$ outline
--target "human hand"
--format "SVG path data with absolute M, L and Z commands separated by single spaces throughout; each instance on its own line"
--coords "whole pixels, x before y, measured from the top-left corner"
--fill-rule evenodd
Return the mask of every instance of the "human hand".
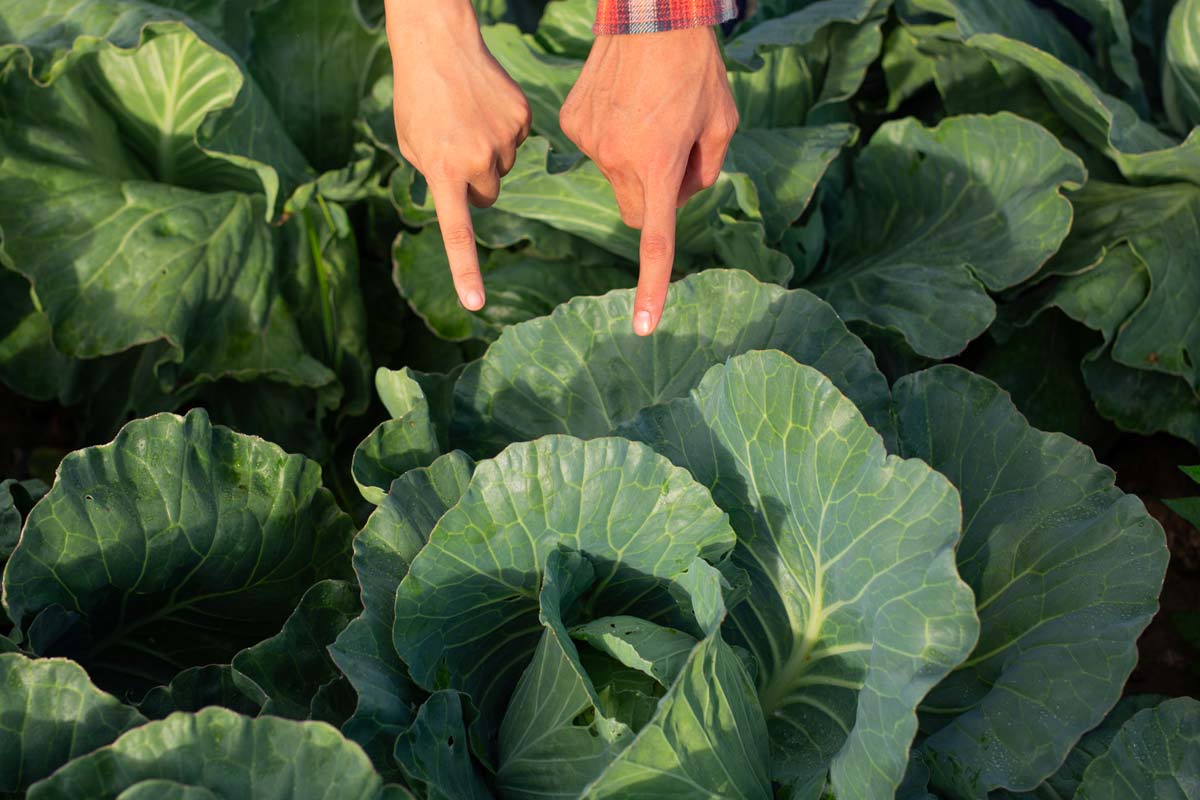
M 634 307 L 634 332 L 642 336 L 651 334 L 661 318 L 673 266 L 676 212 L 692 195 L 717 181 L 729 142 L 738 124 L 738 116 L 715 35 L 709 27 L 655 33 L 597 37 L 580 77 L 564 104 L 559 118 L 563 132 L 595 162 L 612 186 L 624 223 L 641 230 L 639 282 Z
M 483 308 L 485 297 L 468 203 L 481 207 L 491 206 L 499 196 L 500 178 L 513 168 L 517 148 L 530 131 L 531 111 L 522 91 L 485 48 L 470 0 L 386 0 L 387 33 L 393 61 L 395 126 L 401 155 L 425 176 L 435 207 L 458 298 L 464 307 L 473 311 Z

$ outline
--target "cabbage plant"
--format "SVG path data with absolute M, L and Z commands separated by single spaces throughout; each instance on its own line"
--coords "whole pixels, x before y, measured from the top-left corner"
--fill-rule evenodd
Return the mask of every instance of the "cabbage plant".
M 475 745 L 455 756 L 498 780 L 504 776 L 504 724 L 533 698 L 504 671 L 528 669 L 537 628 L 520 635 L 517 619 L 533 619 L 533 587 L 518 618 L 513 571 L 493 604 L 476 571 L 510 574 L 511 525 L 521 525 L 520 542 L 535 531 L 569 532 L 580 515 L 555 523 L 545 471 L 582 487 L 577 471 L 516 457 L 571 435 L 611 444 L 611 434 L 648 444 L 701 483 L 728 518 L 738 543 L 716 566 L 727 576 L 724 639 L 745 653 L 766 727 L 770 779 L 796 796 L 819 796 L 827 787 L 847 796 L 889 797 L 900 791 L 962 798 L 1035 789 L 1054 774 L 1080 736 L 1101 723 L 1135 664 L 1137 637 L 1153 615 L 1167 559 L 1162 532 L 1137 499 L 1124 495 L 1086 446 L 1032 428 L 995 384 L 956 367 L 938 367 L 904 377 L 890 391 L 870 356 L 826 305 L 808 293 L 762 287 L 746 274 L 707 272 L 678 283 L 679 294 L 731 298 L 719 326 L 702 327 L 688 308 L 663 318 L 662 344 L 638 339 L 621 323 L 633 301 L 629 290 L 570 302 L 546 318 L 513 325 L 453 383 L 454 400 L 417 403 L 429 443 L 440 438 L 485 457 L 507 442 L 496 458 L 477 462 L 456 449 L 398 477 L 354 545 L 366 609 L 332 648 L 359 693 L 358 709 L 346 730 L 372 749 L 400 734 L 395 766 L 402 770 L 424 727 L 419 697 L 454 690 L 457 729 Z M 435 556 L 453 568 L 442 591 L 421 567 Z M 379 384 L 422 392 L 414 376 L 381 374 Z M 503 511 L 503 523 L 466 496 L 474 489 Z M 497 621 L 463 611 L 467 602 L 485 602 Z M 532 523 L 521 522 L 528 492 L 537 496 Z M 455 547 L 484 547 L 487 555 L 442 554 Z M 383 562 L 405 576 L 398 581 L 372 567 Z M 455 657 L 458 635 L 468 642 L 472 656 Z M 496 634 L 499 619 L 514 621 L 502 641 Z M 381 692 L 380 674 L 387 674 L 391 693 Z M 838 385 L 854 386 L 857 405 Z M 802 320 L 805 336 L 788 338 Z M 441 394 L 444 386 L 416 375 Z

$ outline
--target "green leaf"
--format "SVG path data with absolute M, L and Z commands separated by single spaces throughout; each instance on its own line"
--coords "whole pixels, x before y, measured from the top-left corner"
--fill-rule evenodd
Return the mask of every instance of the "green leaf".
M 211 425 L 202 409 L 181 417 L 165 414 L 129 423 L 111 444 L 70 453 L 60 465 L 55 485 L 26 521 L 27 533 L 14 551 L 4 574 L 4 603 L 39 654 L 67 653 L 77 658 L 102 688 L 140 694 L 189 667 L 228 661 L 235 653 L 277 632 L 306 589 L 317 580 L 348 574 L 352 524 L 321 484 L 320 466 L 302 457 L 288 455 L 267 442 Z M 47 635 L 51 621 L 68 624 L 56 635 Z
M 1157 695 L 1134 695 L 1122 699 L 1105 718 L 1101 724 L 1086 734 L 1072 749 L 1063 765 L 1044 783 L 1032 792 L 1016 794 L 1001 793 L 1001 797 L 1011 797 L 1015 800 L 1052 800 L 1075 797 L 1084 772 L 1093 760 L 1105 753 L 1121 727 L 1139 711 L 1157 706 L 1168 698 Z
M 30 659 L 16 653 L 0 654 L 0 720 L 0 792 L 20 795 L 31 785 L 73 759 L 110 743 L 122 733 L 145 722 L 141 714 L 94 686 L 82 668 L 67 659 Z
M 1200 447 L 1200 396 L 1185 380 L 1159 373 L 1128 367 L 1114 361 L 1106 350 L 1086 359 L 1083 364 L 1083 373 L 1098 410 L 1123 430 L 1150 435 L 1160 432 L 1166 432 Z
M 210 708 L 195 714 L 179 713 L 132 730 L 112 744 L 74 761 L 48 778 L 34 785 L 28 794 L 29 800 L 50 800 L 86 798 L 113 800 L 129 789 L 148 781 L 159 781 L 157 789 L 173 784 L 180 789 L 207 790 L 217 797 L 254 798 L 258 800 L 316 800 L 333 795 L 348 800 L 376 800 L 382 783 L 363 752 L 323 722 L 299 722 L 271 717 L 249 719 L 226 709 Z
M 995 34 L 1027 45 L 1050 55 L 1068 67 L 1095 80 L 1099 72 L 1088 51 L 1056 17 L 1049 8 L 1039 7 L 1029 0 L 1014 0 L 1002 7 L 980 0 L 953 0 L 959 29 L 963 37 L 968 39 L 976 34 Z
M 545 11 L 539 22 L 536 34 L 537 40 L 551 52 L 561 55 L 582 60 L 587 57 L 594 39 L 592 28 L 596 18 L 597 0 L 556 0 L 547 4 Z
M 1195 324 L 1195 309 L 1200 302 L 1200 187 L 1182 182 L 1146 188 L 1094 182 L 1073 199 L 1078 222 L 1053 265 L 1055 272 L 1078 273 L 1101 261 L 1109 282 L 1104 288 L 1116 289 L 1116 281 L 1132 285 L 1114 296 L 1113 309 L 1104 315 L 1090 315 L 1098 321 L 1088 325 L 1114 335 L 1113 358 L 1125 366 L 1180 376 L 1200 394 L 1200 331 Z M 1088 302 L 1077 296 L 1088 289 L 1087 280 L 1069 279 L 1060 293 L 1075 295 L 1075 300 L 1059 299 L 1060 304 Z M 1114 260 L 1106 258 L 1107 250 L 1126 243 L 1136 259 L 1123 255 Z M 1122 318 L 1116 310 L 1128 310 Z
M 540 600 L 539 620 L 544 629 L 533 658 L 513 694 L 500 733 L 499 789 L 507 797 L 581 796 L 598 797 L 768 797 L 766 731 L 750 680 L 736 654 L 720 638 L 718 628 L 725 614 L 719 572 L 698 558 L 678 580 L 679 594 L 688 599 L 705 637 L 702 643 L 681 633 L 691 641 L 656 706 L 648 704 L 649 719 L 607 715 L 631 710 L 605 702 L 592 678 L 597 674 L 596 656 L 584 662 L 562 622 L 597 579 L 592 563 L 577 552 L 554 551 L 548 556 Z
M 456 691 L 444 690 L 433 693 L 421 706 L 412 725 L 400 734 L 396 743 L 396 758 L 404 767 L 410 779 L 424 786 L 424 796 L 429 800 L 488 800 L 492 797 L 471 760 L 462 696 Z
M 1200 124 L 1200 0 L 1179 0 L 1171 13 L 1166 40 L 1163 80 L 1164 103 L 1168 116 L 1177 130 L 1184 135 Z
M 369 390 L 371 355 L 368 351 L 366 314 L 360 285 L 359 252 L 346 208 L 319 197 L 315 205 L 299 210 L 284 228 L 280 259 L 281 293 L 295 317 L 305 349 L 337 374 L 344 392 L 339 409 L 342 415 L 356 415 L 365 411 L 369 402 Z
M 326 580 L 315 584 L 306 592 L 278 634 L 238 653 L 232 660 L 233 675 L 245 694 L 261 706 L 262 713 L 299 720 L 312 718 L 314 700 L 321 688 L 341 675 L 325 650 L 361 610 L 356 586 L 348 581 Z
M 387 72 L 390 62 L 383 27 L 371 30 L 349 2 L 328 3 L 323 0 L 276 0 L 262 4 L 254 11 L 249 70 L 279 116 L 285 131 L 312 165 L 320 170 L 337 169 L 349 161 L 356 135 L 353 126 L 362 102 L 379 76 Z
M 733 545 L 733 534 L 702 486 L 644 446 L 614 438 L 584 441 L 564 436 L 545 436 L 533 442 L 513 444 L 493 460 L 480 462 L 463 496 L 438 522 L 397 589 L 393 642 L 416 682 L 429 691 L 450 687 L 466 692 L 479 708 L 483 729 L 492 730 L 539 636 L 537 596 L 547 555 L 561 546 L 580 551 L 599 566 L 596 595 L 588 602 L 597 616 L 630 613 L 668 623 L 678 613 L 663 587 L 699 556 L 717 558 Z
M 665 688 L 674 681 L 698 641 L 690 634 L 634 617 L 617 616 L 597 619 L 569 629 L 571 638 L 588 644 L 625 665 L 645 673 Z
M 1095 759 L 1085 771 L 1076 796 L 1080 800 L 1114 800 L 1132 797 L 1160 800 L 1194 800 L 1200 796 L 1200 700 L 1181 696 L 1140 712 L 1122 726 L 1106 752 Z
M 154 5 L 176 10 L 216 34 L 222 43 L 226 44 L 244 60 L 249 53 L 249 45 L 252 32 L 251 13 L 266 0 L 253 0 L 247 3 L 228 4 L 211 0 L 161 0 Z
M 993 58 L 1017 64 L 1031 73 L 1058 114 L 1072 126 L 1086 142 L 1106 154 L 1129 180 L 1137 182 L 1192 180 L 1200 173 L 1200 135 L 1193 132 L 1182 144 L 1162 133 L 1140 118 L 1132 107 L 1099 89 L 1087 76 L 1067 66 L 1050 54 L 1028 44 L 996 34 L 984 33 L 971 36 L 965 41 Z
M 381 423 L 355 450 L 352 463 L 352 476 L 364 498 L 375 506 L 382 502 L 391 483 L 409 470 L 429 465 L 441 454 L 428 403 L 420 386 L 412 377 L 401 373 L 394 373 L 389 376 L 387 389 L 391 406 L 407 408 L 401 416 Z
M 650 444 L 707 486 L 739 535 L 732 562 L 749 574 L 750 598 L 732 610 L 729 635 L 750 650 L 757 665 L 757 690 L 770 731 L 773 778 L 814 798 L 830 772 L 835 794 L 850 797 L 891 797 L 902 780 L 916 728 L 915 708 L 927 692 L 970 652 L 978 631 L 970 592 L 953 567 L 959 531 L 957 494 L 946 480 L 919 461 L 887 456 L 882 439 L 826 377 L 776 351 L 740 354 L 712 369 L 691 396 L 643 411 L 627 431 Z
M 578 604 L 582 595 L 595 584 L 596 572 L 591 561 L 576 551 L 552 550 L 547 557 L 538 598 L 538 620 L 543 628 L 529 664 L 517 682 L 499 730 L 499 754 L 496 784 L 502 796 L 526 799 L 550 794 L 568 797 L 584 796 L 583 790 L 632 741 L 634 733 L 625 720 L 604 716 L 601 703 L 564 626 L 563 618 Z
M 830 125 L 821 127 L 744 130 L 734 135 L 726 159 L 725 167 L 728 171 L 746 174 L 755 183 L 768 239 L 776 243 L 791 225 L 799 219 L 814 195 L 820 180 L 836 157 L 857 138 L 857 130 L 851 125 Z
M 830 308 L 810 294 L 760 283 L 745 272 L 708 270 L 675 283 L 656 336 L 644 339 L 632 334 L 632 291 L 614 292 L 600 298 L 580 298 L 567 303 L 547 317 L 507 328 L 482 358 L 468 366 L 455 386 L 455 441 L 475 452 L 496 452 L 509 442 L 528 440 L 546 433 L 567 433 L 584 438 L 607 434 L 648 406 L 687 394 L 711 367 L 736 354 L 756 349 L 778 349 L 823 371 L 856 401 L 866 417 L 887 436 L 891 428 L 888 389 L 867 348 L 848 331 Z
M 48 400 L 56 396 L 71 365 L 70 359 L 56 350 L 51 339 L 49 319 L 44 312 L 35 306 L 30 284 L 25 278 L 10 270 L 11 266 L 3 250 L 4 231 L 0 227 L 0 381 L 24 396 L 41 400 Z
M 758 69 L 763 64 L 762 54 L 779 48 L 808 44 L 824 29 L 836 23 L 845 23 L 857 27 L 873 16 L 882 16 L 890 4 L 890 0 L 825 0 L 809 3 L 792 13 L 766 21 L 737 36 L 725 45 L 725 58 L 734 65 L 749 70 Z
M 398 585 L 440 517 L 463 495 L 473 467 L 471 460 L 458 451 L 439 458 L 428 467 L 411 470 L 396 480 L 361 532 L 355 537 L 353 563 L 358 579 L 364 612 L 341 632 L 329 650 L 335 662 L 350 681 L 358 695 L 357 711 L 343 727 L 344 733 L 364 747 L 381 768 L 390 759 L 395 736 L 410 723 L 418 692 L 392 643 L 395 597 Z
M 247 74 L 239 59 L 214 37 L 190 29 L 175 12 L 131 0 L 52 0 L 32 6 L 19 0 L 3 0 L 0 11 L 11 44 L 0 45 L 0 62 L 15 58 L 24 71 L 44 83 L 56 82 L 69 72 L 86 71 L 99 100 L 121 127 L 127 141 L 159 181 L 203 190 L 230 189 L 251 192 L 261 190 L 267 197 L 261 212 L 269 221 L 294 187 L 311 176 L 311 170 L 284 131 L 269 102 Z M 69 16 L 70 26 L 59 23 Z
M 400 419 L 428 402 L 416 372 L 406 367 L 395 371 L 380 366 L 375 375 L 375 385 L 376 391 L 385 408 L 393 419 Z
M 1178 499 L 1168 499 L 1162 500 L 1171 510 L 1182 517 L 1198 529 L 1200 529 L 1200 497 L 1191 497 Z M 1179 467 L 1182 471 L 1200 485 L 1200 465 L 1191 467 Z
M 1083 375 L 1099 412 L 1123 429 L 1149 434 L 1163 431 L 1200 444 L 1200 389 L 1194 388 L 1196 344 L 1187 303 L 1200 296 L 1200 282 L 1192 276 L 1195 246 L 1200 246 L 1200 195 L 1189 183 L 1139 188 L 1093 181 L 1073 198 L 1077 214 L 1074 229 L 1047 271 L 1063 275 L 1047 282 L 1018 302 L 1016 316 L 1032 316 L 1052 305 L 1104 335 L 1106 346 L 1096 349 L 1082 361 Z
M 167 685 L 153 687 L 137 705 L 138 710 L 151 719 L 162 719 L 178 711 L 195 712 L 209 706 L 220 706 L 248 716 L 256 716 L 262 707 L 245 694 L 239 686 L 232 667 L 226 664 L 189 668 L 177 674 Z
M 808 28 L 793 45 L 760 49 L 757 58 L 763 64 L 752 72 L 731 70 L 728 74 L 743 129 L 790 127 L 841 118 L 838 109 L 840 103 L 858 92 L 869 67 L 878 57 L 882 46 L 881 26 L 886 16 L 878 12 L 859 25 L 836 21 L 819 23 L 816 28 Z M 733 40 L 729 47 L 737 49 L 742 41 L 740 37 Z M 767 25 L 783 25 L 779 20 Z
M 1088 21 L 1092 25 L 1091 36 L 1097 64 L 1104 72 L 1115 77 L 1116 81 L 1112 87 L 1115 92 L 1119 87 L 1116 82 L 1127 88 L 1127 100 L 1132 103 L 1138 100 L 1145 102 L 1140 96 L 1143 90 L 1139 67 L 1133 51 L 1133 42 L 1129 23 L 1122 0 L 1058 0 L 1061 5 L 1065 6 Z
M 951 117 L 929 130 L 911 118 L 883 124 L 856 162 L 854 189 L 845 197 L 846 207 L 833 235 L 828 265 L 806 285 L 830 302 L 842 317 L 898 331 L 917 353 L 936 358 L 954 356 L 993 322 L 996 307 L 987 292 L 1004 290 L 1031 277 L 1059 247 L 1070 228 L 1072 209 L 1061 190 L 1080 187 L 1087 176 L 1080 161 L 1040 126 L 1006 113 L 990 117 Z M 948 306 L 957 309 L 951 316 L 943 312 Z
M 1041 314 L 1031 325 L 1018 329 L 1000 343 L 990 343 L 973 366 L 974 371 L 994 381 L 1012 396 L 1015 405 L 1035 428 L 1060 432 L 1098 448 L 1112 439 L 1112 428 L 1097 413 L 1082 373 L 1081 361 L 1098 346 L 1099 339 L 1095 334 L 1060 313 Z
M 22 526 L 22 520 L 39 500 L 47 493 L 48 488 L 42 481 L 35 479 L 20 481 L 9 479 L 0 481 L 0 569 L 17 544 Z
M 881 63 L 888 89 L 888 95 L 885 111 L 894 112 L 904 102 L 934 81 L 936 72 L 935 61 L 919 49 L 922 39 L 906 26 L 898 26 L 889 33 L 884 45 Z
M 1097 725 L 1119 696 L 1137 658 L 1136 640 L 1155 612 L 1167 558 L 1163 532 L 1138 499 L 1116 489 L 1112 471 L 1098 463 L 1090 449 L 1062 435 L 1032 429 L 1003 392 L 991 382 L 956 367 L 940 366 L 904 378 L 894 387 L 902 453 L 922 459 L 947 476 L 961 492 L 965 531 L 957 555 L 960 572 L 974 592 L 981 626 L 978 646 L 929 696 L 921 706 L 921 728 L 930 735 L 923 744 L 937 790 L 954 797 L 983 798 L 992 789 L 1029 790 L 1054 773 L 1080 736 Z
M 1128 244 L 1120 243 L 1103 253 L 1102 260 L 1094 266 L 1049 282 L 1021 302 L 1031 307 L 1034 314 L 1051 307 L 1057 307 L 1073 319 L 1102 334 L 1106 342 L 1112 342 L 1126 321 L 1144 302 L 1151 289 L 1151 278 L 1145 262 Z M 1079 227 L 1086 224 L 1087 218 L 1083 216 L 1078 223 Z
M 480 252 L 481 269 L 487 295 L 487 305 L 479 312 L 470 312 L 459 304 L 440 231 L 435 223 L 415 233 L 401 232 L 393 247 L 393 279 L 399 292 L 433 332 L 441 338 L 456 341 L 471 339 L 495 340 L 506 326 L 548 314 L 558 305 L 580 295 L 598 295 L 613 289 L 631 287 L 636 280 L 632 273 L 615 265 L 616 259 L 609 257 L 607 264 L 595 264 L 580 260 L 550 261 L 504 251 Z
M 7 110 L 0 123 L 0 181 L 10 201 L 0 209 L 5 249 L 13 267 L 37 287 L 35 301 L 44 312 L 54 347 L 66 355 L 86 359 L 120 353 L 149 344 L 129 357 L 147 359 L 135 372 L 126 365 L 120 380 L 135 381 L 133 393 L 160 411 L 163 394 L 232 374 L 242 381 L 264 378 L 329 391 L 333 403 L 341 392 L 334 374 L 306 351 L 294 314 L 278 286 L 277 261 L 281 257 L 280 233 L 264 224 L 262 196 L 192 190 L 144 180 L 136 158 L 117 141 L 124 135 L 86 91 L 91 85 L 76 69 L 47 88 L 38 87 L 13 70 L 0 77 L 0 106 Z
M 117 800 L 180 800 L 220 800 L 217 795 L 202 787 L 185 786 L 166 779 L 154 779 L 137 783 L 120 793 Z

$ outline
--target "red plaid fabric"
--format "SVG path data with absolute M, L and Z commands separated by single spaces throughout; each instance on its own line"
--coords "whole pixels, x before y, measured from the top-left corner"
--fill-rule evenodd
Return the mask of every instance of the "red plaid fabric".
M 733 18 L 737 12 L 735 0 L 599 0 L 596 21 L 592 31 L 597 35 L 615 35 L 658 32 L 720 24 Z

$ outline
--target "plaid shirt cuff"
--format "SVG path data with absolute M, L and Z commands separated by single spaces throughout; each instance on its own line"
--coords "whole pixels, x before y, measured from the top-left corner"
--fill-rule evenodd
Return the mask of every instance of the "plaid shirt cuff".
M 615 35 L 660 32 L 679 29 L 716 25 L 734 18 L 737 12 L 735 0 L 599 0 L 596 21 L 592 31 L 597 35 Z

